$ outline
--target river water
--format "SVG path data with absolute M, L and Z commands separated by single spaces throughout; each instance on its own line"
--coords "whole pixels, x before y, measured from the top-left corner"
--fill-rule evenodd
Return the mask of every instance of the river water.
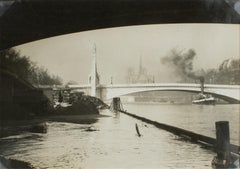
M 234 144 L 239 145 L 240 117 L 240 104 L 231 104 L 209 105 L 182 104 L 175 105 L 163 104 L 151 103 L 153 104 L 147 103 L 132 103 L 130 104 L 125 104 L 123 109 L 127 109 L 129 113 L 130 112 L 138 115 L 156 121 L 185 129 L 201 134 L 215 138 L 215 121 L 229 121 L 230 133 L 230 141 Z
M 83 124 L 56 122 L 47 122 L 48 130 L 47 134 L 41 134 L 25 133 L 20 135 L 0 139 L 0 155 L 7 157 L 25 161 L 30 163 L 36 168 L 61 168 L 68 169 L 72 168 L 93 169 L 114 168 L 118 169 L 131 168 L 187 168 L 207 168 L 211 168 L 211 161 L 216 153 L 205 149 L 198 145 L 183 140 L 177 136 L 128 116 L 124 114 L 113 113 L 108 111 L 104 111 L 100 113 L 109 117 L 101 117 L 95 123 L 89 124 Z M 124 108 L 130 112 L 136 114 L 161 122 L 192 130 L 199 133 L 214 136 L 214 122 L 220 120 L 230 120 L 231 134 L 232 143 L 238 143 L 239 119 L 239 105 L 224 105 L 208 106 L 186 105 L 139 104 L 125 104 Z M 137 123 L 142 137 L 137 136 L 135 128 L 135 123 Z M 93 129 L 90 133 L 89 128 Z

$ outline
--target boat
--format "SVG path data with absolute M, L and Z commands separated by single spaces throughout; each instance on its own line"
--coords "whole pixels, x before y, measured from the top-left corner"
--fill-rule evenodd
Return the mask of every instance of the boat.
M 212 95 L 208 94 L 204 94 L 204 77 L 200 77 L 199 79 L 200 81 L 200 85 L 201 91 L 192 102 L 194 104 L 211 104 L 209 105 L 215 104 L 216 100 Z
M 198 97 L 191 102 L 194 104 L 215 104 L 216 100 L 215 98 L 210 95 L 206 95 L 201 93 L 197 96 Z

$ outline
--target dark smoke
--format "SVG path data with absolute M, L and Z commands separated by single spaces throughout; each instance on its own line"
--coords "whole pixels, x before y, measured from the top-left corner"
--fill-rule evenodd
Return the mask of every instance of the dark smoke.
M 196 52 L 192 49 L 190 49 L 186 52 L 177 51 L 175 49 L 171 51 L 170 54 L 160 60 L 164 64 L 170 65 L 169 66 L 174 69 L 175 73 L 183 79 L 189 78 L 194 79 L 204 80 L 203 76 L 197 74 L 193 69 L 193 61 L 196 55 Z

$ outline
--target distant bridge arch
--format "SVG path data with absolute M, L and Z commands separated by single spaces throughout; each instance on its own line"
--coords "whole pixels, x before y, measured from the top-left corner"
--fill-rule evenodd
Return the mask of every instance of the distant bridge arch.
M 151 84 L 132 84 L 110 85 L 98 85 L 96 89 L 96 97 L 97 97 L 103 100 L 108 100 L 117 97 L 123 96 L 128 94 L 144 92 L 153 91 L 180 91 L 197 93 L 201 92 L 201 88 L 200 84 L 184 83 L 155 83 Z M 227 101 L 230 103 L 240 103 L 240 85 L 223 85 L 205 84 L 204 87 L 204 93 L 209 94 Z M 68 89 L 73 90 L 77 90 L 83 92 L 88 95 L 92 94 L 91 93 L 91 85 L 68 85 Z M 49 89 L 52 87 L 50 86 L 41 86 L 40 88 L 44 90 Z
M 197 94 L 201 91 L 193 90 L 189 90 L 173 89 L 163 89 L 159 90 L 155 89 L 151 89 L 151 90 L 140 91 L 134 92 L 129 93 L 120 95 L 118 96 L 117 95 L 113 97 L 116 97 L 126 96 L 130 94 L 141 93 L 145 92 L 158 91 L 167 91 L 171 92 L 172 91 L 184 92 L 195 93 Z M 230 97 L 223 95 L 210 92 L 203 92 L 206 94 L 210 94 L 214 97 L 224 100 L 230 103 L 236 103 L 236 104 L 240 103 L 240 101 L 238 101 L 238 100 L 231 97 Z M 108 100 L 114 98 L 112 97 L 110 98 L 106 99 Z
M 128 94 L 144 92 L 153 91 L 181 91 L 197 93 L 201 92 L 200 85 L 198 84 L 193 84 L 173 83 L 167 83 L 165 84 L 142 84 L 114 85 L 104 86 L 98 87 L 98 90 L 100 90 L 100 98 L 104 99 L 105 100 L 111 99 L 115 97 L 123 96 Z M 239 90 L 240 92 L 240 86 L 238 85 L 205 85 L 204 90 L 204 92 L 208 94 L 212 94 L 214 96 L 222 99 L 227 101 L 231 103 L 240 103 L 240 95 Z

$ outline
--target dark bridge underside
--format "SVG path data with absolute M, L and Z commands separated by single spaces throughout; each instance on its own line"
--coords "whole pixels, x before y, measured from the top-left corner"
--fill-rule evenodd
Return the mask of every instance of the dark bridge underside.
M 174 23 L 240 23 L 240 15 L 235 11 L 231 5 L 224 0 L 20 0 L 15 2 L 4 13 L 0 11 L 0 49 L 4 49 L 32 41 L 59 35 L 82 31 L 114 27 L 136 25 Z

